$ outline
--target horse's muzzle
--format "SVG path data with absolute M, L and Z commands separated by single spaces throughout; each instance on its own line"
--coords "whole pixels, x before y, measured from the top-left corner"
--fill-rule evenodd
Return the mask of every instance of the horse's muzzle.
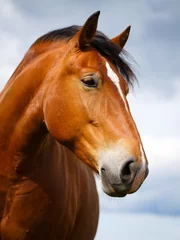
M 144 169 L 135 161 L 132 159 L 128 159 L 122 163 L 118 171 L 114 168 L 103 165 L 100 170 L 100 174 L 102 182 L 102 187 L 104 192 L 109 195 L 115 197 L 123 197 L 127 195 L 128 193 L 132 193 L 136 191 L 141 185 L 145 178 L 147 177 L 148 173 L 148 168 Z M 135 185 L 136 186 L 132 189 L 133 185 Z

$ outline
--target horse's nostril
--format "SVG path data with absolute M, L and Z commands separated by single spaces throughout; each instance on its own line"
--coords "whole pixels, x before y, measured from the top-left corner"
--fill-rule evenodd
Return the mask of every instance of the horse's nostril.
M 130 183 L 130 181 L 131 183 L 135 175 L 136 171 L 135 167 L 133 166 L 137 164 L 132 160 L 127 160 L 129 161 L 125 162 L 121 169 L 120 174 L 121 181 L 126 184 Z
M 105 168 L 102 167 L 101 170 L 103 172 L 107 171 L 105 169 Z
M 149 172 L 149 170 L 147 166 L 145 173 L 145 178 L 148 176 Z

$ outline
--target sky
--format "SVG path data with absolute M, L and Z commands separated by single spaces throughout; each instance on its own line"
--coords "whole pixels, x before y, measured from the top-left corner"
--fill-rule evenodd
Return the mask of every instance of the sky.
M 17 0 L 0 0 L 0 91 L 7 81 L 29 47 L 39 36 L 51 30 L 75 24 L 82 25 L 89 16 L 97 10 L 101 11 L 98 25 L 98 29 L 111 38 L 116 36 L 128 26 L 132 26 L 130 36 L 125 48 L 137 62 L 133 64 L 139 84 L 135 84 L 128 97 L 129 102 L 132 113 L 141 135 L 149 163 L 150 173 L 140 190 L 134 194 L 120 199 L 114 199 L 105 195 L 100 188 L 98 180 L 97 185 L 100 197 L 101 209 L 100 222 L 96 239 L 117 239 L 121 237 L 125 240 L 137 235 L 139 239 L 164 239 L 180 239 L 180 162 L 179 158 L 180 154 L 180 108 L 180 33 L 179 29 L 180 23 L 180 2 L 176 0 L 125 0 L 97 0 L 86 1 L 78 0 L 33 0 L 29 1 Z

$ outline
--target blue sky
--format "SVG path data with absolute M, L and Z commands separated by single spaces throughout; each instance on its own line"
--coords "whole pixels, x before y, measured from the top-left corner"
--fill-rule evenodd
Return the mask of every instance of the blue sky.
M 96 239 L 117 239 L 121 237 L 125 240 L 137 235 L 139 239 L 179 239 L 180 235 L 180 185 L 180 129 L 179 125 L 180 119 L 180 64 L 180 16 L 179 12 L 180 4 L 179 0 L 141 0 L 137 1 L 131 0 L 113 0 L 85 1 L 79 0 L 75 1 L 71 0 L 33 0 L 29 1 L 17 0 L 0 0 L 0 88 L 1 90 L 31 44 L 41 35 L 51 30 L 75 24 L 82 25 L 89 15 L 96 11 L 101 10 L 98 28 L 110 37 L 116 36 L 129 25 L 132 25 L 131 33 L 125 49 L 132 54 L 137 63 L 134 66 L 139 82 L 130 93 L 128 97 L 132 113 L 142 137 L 143 142 L 149 161 L 150 173 L 147 179 L 138 192 L 121 199 L 113 199 L 102 193 L 98 184 L 101 206 L 101 214 L 98 232 Z

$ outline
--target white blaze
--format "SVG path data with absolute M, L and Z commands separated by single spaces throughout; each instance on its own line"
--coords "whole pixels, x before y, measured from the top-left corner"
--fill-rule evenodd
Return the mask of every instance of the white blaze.
M 120 84 L 119 79 L 116 73 L 113 71 L 108 62 L 106 62 L 107 74 L 108 76 L 115 85 L 116 86 L 121 97 L 122 98 L 125 105 L 127 112 L 128 110 L 128 109 L 124 96 L 120 87 Z
M 116 73 L 113 71 L 108 62 L 106 62 L 107 74 L 108 76 L 115 85 L 116 86 L 121 97 L 122 98 L 125 105 L 127 111 L 129 112 L 126 102 L 125 98 L 121 89 L 119 79 Z M 146 161 L 143 149 L 141 144 L 140 143 L 140 147 L 142 162 L 143 166 L 146 166 Z

